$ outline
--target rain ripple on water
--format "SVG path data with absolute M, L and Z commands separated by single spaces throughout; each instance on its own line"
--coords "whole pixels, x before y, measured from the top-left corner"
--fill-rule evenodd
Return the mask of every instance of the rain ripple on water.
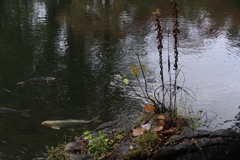
M 99 47 L 96 53 L 93 58 L 93 59 L 97 59 L 102 61 L 103 62 L 113 62 L 111 63 L 118 61 L 123 58 L 126 54 L 121 47 L 117 46 L 109 46 L 107 47 Z

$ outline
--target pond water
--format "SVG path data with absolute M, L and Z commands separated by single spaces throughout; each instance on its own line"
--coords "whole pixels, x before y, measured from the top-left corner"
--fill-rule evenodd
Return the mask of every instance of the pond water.
M 129 88 L 126 88 L 115 79 L 119 72 L 129 77 L 131 84 L 136 85 L 127 66 L 137 64 L 136 54 L 140 54 L 140 59 L 147 69 L 146 75 L 149 83 L 155 86 L 155 81 L 159 76 L 159 67 L 156 34 L 154 30 L 154 19 L 152 13 L 160 8 L 161 13 L 161 22 L 163 29 L 164 65 L 167 61 L 168 43 L 171 55 L 173 51 L 173 38 L 171 33 L 168 39 L 167 28 L 171 30 L 173 25 L 172 6 L 169 0 L 141 0 L 91 0 L 30 0 L 14 1 L 0 0 L 0 90 L 1 108 L 9 108 L 19 110 L 31 109 L 28 113 L 31 117 L 25 117 L 18 113 L 0 113 L 0 159 L 32 159 L 43 154 L 46 146 L 55 146 L 71 139 L 75 136 L 81 135 L 83 131 L 95 129 L 99 124 L 85 125 L 72 131 L 65 129 L 55 130 L 41 125 L 42 121 L 49 120 L 80 119 L 89 120 L 98 115 L 103 122 L 114 120 L 119 116 L 132 118 L 137 113 L 136 109 L 143 107 L 142 103 L 136 103 Z M 178 64 L 181 69 L 181 73 L 185 78 L 184 85 L 194 92 L 196 101 L 188 102 L 195 111 L 202 110 L 210 116 L 218 115 L 211 125 L 220 128 L 237 127 L 233 122 L 223 123 L 227 120 L 238 119 L 240 101 L 239 97 L 240 93 L 240 24 L 239 20 L 240 10 L 240 2 L 236 0 L 200 0 L 190 1 L 184 0 L 179 3 L 179 55 Z M 47 76 L 56 77 L 55 81 L 23 85 L 17 85 L 18 82 L 41 76 Z

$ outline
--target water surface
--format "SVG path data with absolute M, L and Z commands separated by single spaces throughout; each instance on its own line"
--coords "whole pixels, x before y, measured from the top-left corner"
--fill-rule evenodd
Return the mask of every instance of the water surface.
M 73 137 L 79 135 L 84 131 L 93 129 L 99 124 L 94 124 L 75 129 L 75 131 L 70 131 L 66 129 L 54 130 L 41 125 L 41 121 L 61 119 L 83 119 L 88 120 L 99 115 L 103 122 L 113 120 L 122 115 L 132 118 L 137 113 L 136 108 L 141 108 L 143 104 L 134 103 L 134 98 L 127 98 L 133 93 L 127 88 L 116 80 L 116 76 L 120 72 L 129 78 L 134 86 L 139 90 L 130 72 L 129 65 L 137 64 L 136 54 L 138 53 L 142 62 L 147 68 L 147 78 L 150 85 L 156 86 L 156 81 L 159 77 L 158 54 L 156 36 L 152 12 L 159 8 L 161 12 L 161 22 L 163 27 L 164 59 L 166 65 L 168 45 L 172 54 L 173 39 L 171 33 L 168 41 L 167 27 L 170 31 L 173 25 L 171 6 L 168 0 L 163 1 L 153 0 L 145 1 L 134 0 L 130 1 L 124 0 L 106 0 L 98 1 L 74 0 L 70 1 L 56 0 L 33 0 L 11 1 L 1 0 L 0 6 L 0 87 L 1 107 L 10 108 L 20 110 L 30 109 L 30 117 L 24 117 L 17 113 L 0 114 L 0 159 L 31 159 L 46 151 L 44 146 L 55 146 L 59 143 L 67 141 Z M 184 85 L 192 90 L 196 96 L 196 100 L 190 103 L 195 111 L 203 110 L 211 115 L 219 114 L 212 126 L 234 118 L 238 113 L 240 87 L 239 44 L 240 24 L 239 19 L 240 5 L 237 0 L 224 1 L 204 0 L 197 0 L 193 2 L 183 0 L 179 4 L 179 23 L 180 27 L 179 44 L 179 65 L 185 77 Z M 21 85 L 17 85 L 18 82 L 41 76 L 51 76 L 57 79 L 48 83 Z M 234 123 L 225 123 L 217 128 L 230 128 Z

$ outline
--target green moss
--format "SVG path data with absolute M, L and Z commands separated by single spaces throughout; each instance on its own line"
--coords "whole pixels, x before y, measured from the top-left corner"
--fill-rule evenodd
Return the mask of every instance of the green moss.
M 154 133 L 146 133 L 148 134 L 144 134 L 138 137 L 134 140 L 135 142 L 136 143 L 140 145 L 146 145 L 150 146 L 155 145 L 156 141 L 157 141 L 161 140 L 159 136 L 160 135 L 158 135 Z

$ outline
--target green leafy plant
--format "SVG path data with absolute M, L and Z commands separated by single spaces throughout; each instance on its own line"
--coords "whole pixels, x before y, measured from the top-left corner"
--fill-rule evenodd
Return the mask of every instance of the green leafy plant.
M 124 136 L 122 135 L 117 135 L 116 138 L 120 140 L 124 138 Z
M 66 145 L 64 144 L 60 144 L 56 147 L 50 147 L 47 152 L 47 156 L 46 156 L 47 158 L 45 159 L 50 160 L 69 160 L 69 155 L 65 150 Z
M 141 63 L 138 53 L 137 55 L 138 65 L 130 65 L 129 68 L 131 68 L 131 74 L 136 78 L 140 91 L 136 91 L 127 78 L 121 74 L 119 78 L 123 81 L 124 84 L 128 85 L 134 92 L 138 97 L 148 101 L 149 104 L 155 106 L 154 113 L 162 113 L 167 112 L 171 113 L 170 117 L 175 117 L 178 109 L 176 103 L 177 105 L 177 97 L 181 96 L 184 94 L 194 99 L 194 95 L 191 95 L 193 92 L 189 89 L 180 85 L 178 85 L 179 81 L 177 80 L 180 72 L 178 65 L 178 34 L 180 33 L 178 27 L 178 14 L 177 3 L 173 0 L 173 13 L 174 21 L 172 30 L 174 40 L 173 49 L 174 60 L 173 67 L 171 65 L 171 58 L 168 44 L 168 51 L 167 56 L 168 54 L 167 65 L 168 80 L 167 83 L 164 76 L 163 53 L 162 51 L 163 45 L 162 41 L 163 37 L 163 32 L 161 24 L 160 10 L 151 13 L 155 16 L 155 30 L 157 33 L 157 37 L 158 45 L 157 47 L 159 54 L 160 77 L 159 82 L 160 85 L 154 89 L 153 94 L 149 93 L 149 89 L 147 81 L 146 72 L 146 67 Z M 144 81 L 145 82 L 141 83 L 140 73 Z M 170 31 L 168 31 L 168 40 L 169 36 Z M 172 69 L 173 68 L 173 72 Z
M 158 147 L 159 140 L 160 142 L 161 140 L 159 134 L 153 133 L 149 133 L 141 135 L 134 140 L 134 142 L 140 145 L 139 147 L 135 148 L 134 148 L 129 152 L 127 153 L 123 159 L 150 159 L 151 156 Z
M 145 145 L 149 146 L 156 145 L 155 142 L 156 140 L 160 140 L 158 135 L 155 133 L 149 133 L 141 135 L 134 140 L 137 144 L 141 145 Z
M 131 69 L 131 73 L 135 79 L 136 78 L 140 91 L 136 91 L 134 87 L 132 86 L 131 81 L 120 73 L 120 78 L 127 86 L 131 88 L 137 97 L 142 99 L 144 103 L 149 103 L 142 109 L 150 111 L 148 110 L 154 111 L 154 114 L 162 114 L 168 117 L 173 118 L 184 118 L 189 120 L 189 126 L 195 129 L 202 126 L 209 126 L 212 120 L 216 118 L 216 116 L 209 119 L 207 116 L 207 114 L 202 111 L 197 114 L 191 111 L 187 106 L 187 102 L 190 102 L 190 100 L 195 100 L 195 96 L 193 91 L 188 88 L 183 86 L 185 79 L 182 82 L 178 80 L 178 77 L 181 72 L 181 68 L 178 67 L 178 36 L 180 33 L 179 28 L 178 17 L 178 13 L 177 2 L 174 0 L 170 2 L 173 4 L 172 12 L 173 10 L 173 20 L 172 35 L 174 39 L 173 44 L 173 54 L 174 58 L 175 59 L 171 60 L 169 45 L 168 43 L 167 63 L 167 67 L 166 71 L 164 70 L 163 59 L 162 60 L 163 54 L 162 50 L 163 46 L 162 39 L 163 39 L 161 22 L 160 11 L 152 12 L 155 18 L 155 31 L 157 31 L 157 38 L 158 44 L 157 48 L 159 53 L 159 61 L 160 71 L 159 86 L 153 85 L 154 89 L 150 89 L 146 75 L 146 67 L 141 62 L 138 54 L 136 54 L 138 62 L 138 65 L 130 65 L 127 67 Z M 165 71 L 168 75 L 168 80 L 166 81 L 166 77 L 164 73 Z M 151 106 L 152 109 L 145 109 L 146 106 Z M 170 32 L 168 29 L 167 33 L 169 42 L 169 36 Z M 140 117 L 139 119 L 145 120 L 147 119 Z M 204 117 L 204 122 L 199 122 L 203 119 Z M 141 82 L 140 76 L 143 80 Z M 173 64 L 173 66 L 170 65 Z M 183 73 L 183 79 L 184 75 Z
M 93 138 L 93 135 L 89 132 L 84 132 L 85 138 L 84 136 L 84 140 L 87 140 L 87 148 L 90 153 L 91 156 L 95 159 L 104 159 L 108 154 L 108 156 L 112 154 L 111 150 L 112 152 L 113 147 L 115 147 L 119 146 L 119 142 L 126 136 L 123 134 L 122 135 L 122 131 L 117 131 L 115 134 L 109 135 L 106 134 L 99 130 L 98 135 L 96 138 Z
M 88 144 L 87 146 L 90 152 L 91 152 L 91 156 L 95 157 L 99 156 L 104 157 L 105 154 L 109 152 L 112 148 L 113 144 L 110 139 L 106 137 L 108 135 L 104 133 L 100 131 L 98 132 L 99 136 L 95 138 L 92 137 L 92 134 L 88 133 L 90 132 L 85 132 L 83 133 L 88 135 L 83 139 L 89 140 Z

